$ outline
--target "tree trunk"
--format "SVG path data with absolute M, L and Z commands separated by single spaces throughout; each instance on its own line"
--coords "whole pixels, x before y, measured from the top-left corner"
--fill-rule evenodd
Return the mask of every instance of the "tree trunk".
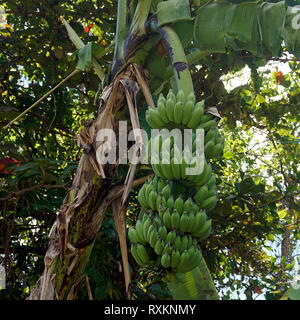
M 122 186 L 113 187 L 111 182 L 118 165 L 114 164 L 106 164 L 103 168 L 97 157 L 101 143 L 96 141 L 97 134 L 102 128 L 111 129 L 117 132 L 117 123 L 114 118 L 115 112 L 125 105 L 126 101 L 124 90 L 120 80 L 125 79 L 137 80 L 130 67 L 117 76 L 111 85 L 105 88 L 102 95 L 103 105 L 102 109 L 95 121 L 85 123 L 85 127 L 77 136 L 77 140 L 83 148 L 83 153 L 71 188 L 67 195 L 49 234 L 50 240 L 44 260 L 45 267 L 44 272 L 37 283 L 29 298 L 31 300 L 39 300 L 66 299 L 72 287 L 82 275 L 89 258 L 96 236 L 101 226 L 106 210 L 116 198 L 122 196 Z

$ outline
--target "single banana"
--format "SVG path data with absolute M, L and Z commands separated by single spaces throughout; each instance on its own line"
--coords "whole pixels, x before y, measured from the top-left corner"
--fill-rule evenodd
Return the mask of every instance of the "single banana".
M 142 222 L 138 220 L 136 224 L 135 230 L 136 228 L 138 238 L 140 243 L 145 244 L 147 243 L 147 241 L 144 237 L 143 230 L 143 224 Z
M 166 201 L 167 200 L 168 200 L 171 194 L 170 190 L 170 186 L 168 183 L 162 190 L 162 195 Z
M 205 185 L 201 187 L 200 188 L 194 197 L 194 198 L 197 202 L 197 203 L 201 204 L 203 200 L 207 198 L 208 190 L 207 185 Z
M 166 238 L 168 233 L 167 230 L 166 226 L 164 225 L 160 226 L 160 227 L 158 231 L 158 233 L 160 237 L 164 242 Z
M 191 230 L 192 234 L 199 232 L 199 230 L 201 230 L 205 223 L 207 217 L 204 210 L 203 212 L 202 210 L 198 212 L 195 217 L 195 221 L 194 228 Z
M 172 214 L 171 215 L 171 224 L 172 228 L 178 230 L 179 228 L 180 218 L 179 214 L 176 209 L 174 209 Z
M 161 265 L 165 268 L 169 268 L 170 266 L 171 259 L 169 254 L 166 253 L 162 255 L 161 260 Z
M 188 100 L 183 109 L 182 123 L 185 125 L 187 125 L 191 118 L 193 112 L 194 106 L 194 102 L 190 100 Z
M 132 244 L 131 247 L 131 253 L 135 260 L 140 266 L 144 266 L 145 265 L 141 259 L 140 258 L 137 252 L 137 248 L 136 245 Z
M 178 101 L 184 102 L 186 97 L 184 91 L 181 89 L 180 89 L 177 94 L 176 99 Z
M 165 124 L 164 123 L 161 119 L 158 113 L 157 109 L 149 108 L 147 111 L 148 114 L 152 121 L 152 122 L 154 125 L 153 129 L 160 129 L 164 128 Z M 149 125 L 151 124 L 148 121 Z M 146 115 L 146 119 L 147 121 L 147 117 Z
M 169 121 L 170 122 L 174 122 L 174 106 L 175 104 L 173 100 L 171 99 L 167 99 L 166 105 L 166 109 L 167 117 Z
M 189 240 L 188 235 L 187 237 L 186 235 L 182 237 L 181 242 L 180 253 L 185 251 L 186 249 L 187 251 Z
M 183 212 L 184 212 L 188 213 L 191 209 L 192 204 L 192 200 L 193 199 L 189 198 L 184 202 L 183 208 Z
M 216 204 L 217 200 L 216 196 L 214 196 L 216 195 L 212 196 L 203 201 L 200 205 L 201 208 L 203 209 L 207 209 L 208 207 L 212 207 L 211 206 Z
M 148 232 L 151 224 L 151 220 L 148 218 L 143 222 L 143 235 L 144 239 L 147 239 Z
M 175 200 L 174 205 L 174 209 L 176 209 L 180 217 L 182 215 L 183 211 L 184 202 L 182 197 L 179 197 Z
M 183 112 L 183 108 L 184 106 L 182 101 L 179 101 L 175 104 L 174 109 L 174 122 L 177 124 L 181 124 L 182 120 Z
M 169 244 L 169 243 L 173 244 L 175 242 L 176 238 L 176 232 L 174 231 L 170 231 L 167 236 L 165 241 Z
M 146 249 L 144 245 L 140 244 L 138 244 L 137 247 L 137 253 L 142 262 L 142 263 L 147 264 L 150 259 Z
M 187 127 L 192 129 L 196 128 L 196 127 L 199 123 L 202 116 L 204 112 L 204 102 L 202 101 L 196 104 L 192 114 L 191 117 L 190 121 L 188 122 Z
M 189 217 L 187 213 L 185 212 L 181 215 L 180 219 L 180 223 L 179 228 L 180 232 L 185 233 L 187 231 L 189 222 Z
M 158 233 L 156 229 L 155 227 L 151 233 L 150 237 L 149 241 L 150 239 L 149 243 L 152 248 L 154 248 L 158 238 Z
M 165 105 L 164 103 L 160 102 L 158 102 L 157 110 L 159 115 L 161 119 L 165 124 L 169 122 L 169 120 L 167 116 Z
M 179 251 L 175 249 L 175 250 L 172 251 L 171 256 L 171 266 L 172 268 L 176 268 L 180 262 L 180 255 Z
M 134 244 L 138 243 L 139 241 L 139 240 L 136 230 L 132 227 L 131 226 L 128 230 L 128 237 L 130 241 Z
M 159 237 L 155 245 L 154 250 L 157 255 L 160 255 L 162 252 L 164 248 L 164 246 L 162 241 Z
M 157 209 L 156 205 L 156 201 L 158 196 L 156 191 L 152 190 L 149 195 L 148 201 L 150 208 L 154 211 L 158 210 Z
M 171 216 L 169 210 L 166 210 L 164 214 L 163 215 L 163 222 L 167 229 L 170 230 L 172 229 L 171 220 Z

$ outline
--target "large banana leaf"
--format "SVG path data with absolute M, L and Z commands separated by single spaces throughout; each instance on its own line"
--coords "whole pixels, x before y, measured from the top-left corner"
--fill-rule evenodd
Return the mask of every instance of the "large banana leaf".
M 198 10 L 194 26 L 194 38 L 200 51 L 217 52 L 225 52 L 227 46 L 236 51 L 247 50 L 255 54 L 260 54 L 276 56 L 281 54 L 283 40 L 288 51 L 298 57 L 300 56 L 300 23 L 299 11 L 291 7 L 287 7 L 284 1 L 275 3 L 261 2 L 250 2 L 234 3 L 225 1 L 209 3 Z
M 296 55 L 294 56 L 300 57 L 300 24 L 299 11 L 298 11 L 291 7 L 288 7 L 286 13 L 285 23 L 283 31 L 283 37 L 287 50 L 292 53 Z
M 181 274 L 177 274 L 168 280 L 168 286 L 171 291 L 174 300 L 220 300 L 212 279 L 208 268 L 203 258 L 200 265 L 196 268 L 189 272 Z

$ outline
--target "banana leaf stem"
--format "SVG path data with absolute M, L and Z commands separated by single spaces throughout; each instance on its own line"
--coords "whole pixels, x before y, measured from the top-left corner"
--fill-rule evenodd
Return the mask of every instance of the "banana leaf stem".
M 160 34 L 168 50 L 169 57 L 170 57 L 173 69 L 174 76 L 176 83 L 176 90 L 183 90 L 187 96 L 192 92 L 194 92 L 194 88 L 191 75 L 189 69 L 188 63 L 183 47 L 179 38 L 175 31 L 169 26 L 157 27 L 157 21 L 151 21 L 149 24 L 149 28 L 150 32 L 156 32 Z
M 125 38 L 123 34 L 125 29 L 126 29 L 127 23 L 127 0 L 118 0 L 117 19 L 116 29 L 115 44 L 115 49 L 113 63 L 112 69 L 112 73 L 114 73 L 114 70 L 118 69 L 119 66 L 123 64 L 123 55 L 124 57 L 123 50 Z

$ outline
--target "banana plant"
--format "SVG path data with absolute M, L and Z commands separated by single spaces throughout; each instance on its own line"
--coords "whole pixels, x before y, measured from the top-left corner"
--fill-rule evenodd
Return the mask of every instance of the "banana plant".
M 100 128 L 107 125 L 112 129 L 116 111 L 121 108 L 114 99 L 119 94 L 118 101 L 128 105 L 133 126 L 139 127 L 134 114 L 137 110 L 135 89 L 121 81 L 125 77 L 137 82 L 142 89 L 149 108 L 145 115 L 148 124 L 154 129 L 173 128 L 203 129 L 205 136 L 205 167 L 194 183 L 182 173 L 182 168 L 174 165 L 174 171 L 166 166 L 152 165 L 156 177 L 147 180 L 140 190 L 139 199 L 143 211 L 136 225 L 128 234 L 132 243 L 130 251 L 139 265 L 152 265 L 165 270 L 165 279 L 175 299 L 219 299 L 209 271 L 198 247 L 198 240 L 205 241 L 211 232 L 211 220 L 208 215 L 217 202 L 215 179 L 209 161 L 223 154 L 224 140 L 218 131 L 216 114 L 207 113 L 204 101 L 196 101 L 201 94 L 195 92 L 190 69 L 192 65 L 201 64 L 202 60 L 214 53 L 236 52 L 247 51 L 261 59 L 279 55 L 283 52 L 283 41 L 288 52 L 300 57 L 300 35 L 297 11 L 282 2 L 272 3 L 257 1 L 233 1 L 145 0 L 118 0 L 117 20 L 113 59 L 110 70 L 104 72 L 101 66 L 101 55 L 96 57 L 90 44 L 83 45 L 76 37 L 70 39 L 80 45 L 79 58 L 89 60 L 81 63 L 86 71 L 88 65 L 94 68 L 102 83 L 100 90 L 103 94 L 105 107 L 93 124 L 86 127 L 79 140 L 85 151 L 74 181 L 74 187 L 67 196 L 58 218 L 53 227 L 45 260 L 45 271 L 32 297 L 42 299 L 58 291 L 59 298 L 65 298 L 84 269 L 107 207 L 116 200 L 115 193 L 106 192 L 117 166 L 102 168 L 97 159 L 91 142 Z M 124 241 L 123 219 L 120 214 L 127 197 L 115 214 L 120 240 Z M 172 263 L 172 253 L 180 251 L 185 263 Z M 198 230 L 187 226 L 189 219 L 197 221 Z M 77 260 L 66 257 L 66 249 L 70 247 Z M 141 76 L 146 68 L 149 73 L 149 88 L 145 78 Z M 88 156 L 91 180 L 86 181 Z M 160 244 L 163 237 L 168 237 L 167 247 Z M 189 212 L 177 213 L 185 206 L 189 208 Z M 170 191 L 164 189 L 168 181 L 172 187 Z M 176 209 L 169 214 L 165 214 L 172 205 Z M 88 219 L 82 219 L 88 207 L 89 211 Z M 157 107 L 153 102 L 152 96 L 158 97 Z M 56 281 L 53 287 L 53 274 L 57 274 Z M 95 201 L 95 196 L 100 194 L 100 201 Z M 82 245 L 74 248 L 70 242 Z M 122 263 L 126 265 L 126 251 Z M 124 192 L 134 184 L 129 183 Z M 177 150 L 173 145 L 173 157 Z M 171 230 L 181 230 L 177 234 Z M 127 291 L 129 286 L 127 273 Z M 163 191 L 167 196 L 160 196 Z M 132 177 L 135 171 L 131 168 Z M 80 221 L 75 222 L 80 215 Z

